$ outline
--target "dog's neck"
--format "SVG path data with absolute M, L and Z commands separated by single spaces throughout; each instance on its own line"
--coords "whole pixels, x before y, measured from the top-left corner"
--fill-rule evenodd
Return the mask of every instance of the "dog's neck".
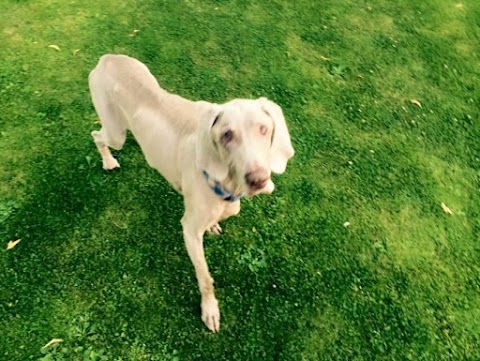
M 225 201 L 234 202 L 240 200 L 244 195 L 240 190 L 240 186 L 236 185 L 233 179 L 235 179 L 229 174 L 227 177 L 222 183 L 212 178 L 207 171 L 203 170 L 203 174 L 206 181 L 209 186 L 214 193 L 219 197 Z

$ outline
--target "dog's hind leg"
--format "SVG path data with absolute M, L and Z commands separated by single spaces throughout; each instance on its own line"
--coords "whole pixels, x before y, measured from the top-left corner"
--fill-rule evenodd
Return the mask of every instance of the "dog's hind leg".
M 94 76 L 90 76 L 90 89 L 93 103 L 102 126 L 100 131 L 93 131 L 91 134 L 94 140 L 96 146 L 102 158 L 103 168 L 106 170 L 111 170 L 121 166 L 111 153 L 109 147 L 118 150 L 122 148 L 126 139 L 126 129 L 121 122 L 121 114 L 119 114 L 119 110 L 111 103 L 102 89 L 95 85 L 95 81 Z
M 93 131 L 91 134 L 94 140 L 96 146 L 102 158 L 102 162 L 104 170 L 112 170 L 116 168 L 120 167 L 119 163 L 113 156 L 110 151 L 109 146 L 109 138 L 106 134 L 105 128 L 103 125 L 100 131 Z
M 222 215 L 218 222 L 213 225 L 206 230 L 211 234 L 219 235 L 223 233 L 222 227 L 220 226 L 219 222 L 233 216 L 237 215 L 240 211 L 240 201 L 238 200 L 236 201 L 231 203 L 227 203 L 224 210 Z

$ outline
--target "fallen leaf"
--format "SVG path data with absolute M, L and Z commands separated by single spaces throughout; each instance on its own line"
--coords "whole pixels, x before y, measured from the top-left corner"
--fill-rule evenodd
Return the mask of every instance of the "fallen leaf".
M 351 223 L 347 221 L 348 222 L 346 222 L 342 225 L 346 228 L 350 226 L 351 224 Z
M 330 58 L 328 58 L 324 56 L 320 56 L 320 59 L 324 61 L 330 61 Z
M 62 340 L 64 339 L 54 338 L 51 340 L 45 345 L 42 347 L 46 348 L 53 345 L 64 341 Z
M 60 51 L 60 47 L 56 45 L 52 44 L 53 45 L 49 45 L 48 47 L 54 49 L 58 51 Z
M 74 57 L 80 50 L 81 49 L 74 49 L 72 53 L 73 53 Z
M 125 224 L 120 224 L 114 221 L 111 222 L 117 227 L 121 229 L 126 229 L 129 227 Z M 90 165 L 90 162 L 89 163 Z
M 453 214 L 452 210 L 448 207 L 447 207 L 445 203 L 442 202 L 441 205 L 442 208 L 445 213 L 449 214 Z
M 415 99 L 411 99 L 410 102 L 415 105 L 421 108 L 422 108 L 422 105 L 421 105 L 420 101 L 419 101 Z
M 18 239 L 14 241 L 9 241 L 7 245 L 7 250 L 10 250 L 14 248 L 21 240 L 22 239 Z
M 127 35 L 130 37 L 134 37 L 140 30 L 136 29 L 134 29 L 131 34 Z

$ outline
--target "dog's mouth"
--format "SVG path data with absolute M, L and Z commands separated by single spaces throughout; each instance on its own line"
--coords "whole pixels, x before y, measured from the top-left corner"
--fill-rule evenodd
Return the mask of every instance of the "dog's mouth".
M 272 193 L 275 187 L 270 177 L 271 173 L 267 170 L 263 169 L 255 169 L 254 171 L 245 173 L 238 171 L 232 167 L 230 170 L 230 179 L 235 179 L 235 182 L 231 188 L 235 192 L 241 194 L 246 197 L 252 197 L 258 194 L 267 193 Z
M 255 195 L 263 193 L 268 193 L 266 194 L 272 193 L 275 187 L 274 184 L 270 178 L 268 178 L 254 184 L 246 184 L 247 189 L 246 193 L 248 197 L 251 197 Z
M 273 191 L 274 187 L 273 183 L 270 178 L 271 174 L 266 168 L 257 166 L 252 166 L 250 171 L 247 171 L 244 175 L 243 181 L 246 189 L 246 193 L 249 197 L 260 193 L 270 193 Z

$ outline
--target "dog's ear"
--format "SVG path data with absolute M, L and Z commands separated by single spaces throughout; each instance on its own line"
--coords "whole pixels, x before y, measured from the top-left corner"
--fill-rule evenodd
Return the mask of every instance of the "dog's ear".
M 229 168 L 219 151 L 218 147 L 213 138 L 213 129 L 218 121 L 221 117 L 223 112 L 219 106 L 213 105 L 202 117 L 200 121 L 198 137 L 196 143 L 196 166 L 201 171 L 205 171 L 213 178 L 218 181 L 222 181 L 227 177 Z
M 274 127 L 270 152 L 270 167 L 272 172 L 279 174 L 284 172 L 286 168 L 287 162 L 294 154 L 294 150 L 291 143 L 290 137 L 281 107 L 272 101 L 271 101 L 263 97 L 258 100 L 261 104 L 263 110 L 273 119 Z

